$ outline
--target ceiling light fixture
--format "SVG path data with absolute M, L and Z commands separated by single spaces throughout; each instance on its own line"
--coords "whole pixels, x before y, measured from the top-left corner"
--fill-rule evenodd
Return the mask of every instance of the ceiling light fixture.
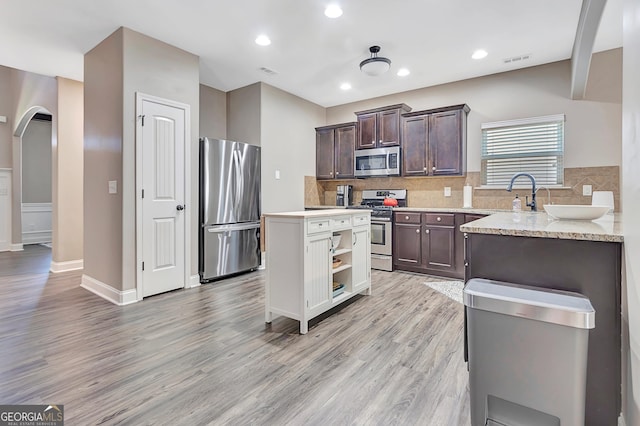
M 345 82 L 340 85 L 340 89 L 345 90 L 350 90 L 352 88 L 351 84 Z
M 266 35 L 262 34 L 264 35 L 260 35 L 255 39 L 255 43 L 261 46 L 267 46 L 271 44 L 271 41 Z
M 397 75 L 401 77 L 404 77 L 409 75 L 410 73 L 410 71 L 406 68 L 402 68 L 398 70 Z
M 486 51 L 482 49 L 479 49 L 473 52 L 475 53 L 472 54 L 472 58 L 477 60 L 485 58 L 488 54 L 487 51 Z
M 343 12 L 339 5 L 335 4 L 331 4 L 326 7 L 324 14 L 328 17 L 331 18 L 336 18 L 340 17 L 343 13 Z
M 378 56 L 378 52 L 380 51 L 380 46 L 371 46 L 369 49 L 371 56 L 369 59 L 364 60 L 360 63 L 360 67 L 361 71 L 368 75 L 373 76 L 378 76 L 384 73 L 390 69 L 391 61 L 387 58 Z

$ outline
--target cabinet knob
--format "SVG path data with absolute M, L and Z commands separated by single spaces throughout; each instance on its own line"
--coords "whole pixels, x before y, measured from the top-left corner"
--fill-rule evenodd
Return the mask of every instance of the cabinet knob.
M 426 234 L 429 234 L 430 232 L 429 228 L 428 230 L 427 228 L 425 231 Z
M 432 171 L 436 171 L 436 167 L 434 165 L 432 168 Z
M 405 220 L 409 220 L 409 216 L 405 216 Z
M 382 144 L 382 140 L 379 140 L 379 143 Z
M 439 222 L 442 220 L 441 217 L 437 217 L 437 219 L 435 219 Z
M 416 233 L 418 233 L 419 235 L 420 231 L 419 229 L 418 229 L 416 229 Z
M 336 174 L 337 177 L 339 174 L 339 172 L 334 173 Z
M 423 171 L 427 171 L 427 167 L 425 167 L 427 166 L 423 167 Z

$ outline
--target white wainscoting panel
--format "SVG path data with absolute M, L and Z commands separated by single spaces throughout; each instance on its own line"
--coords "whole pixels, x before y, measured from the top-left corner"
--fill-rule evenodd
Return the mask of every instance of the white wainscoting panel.
M 32 244 L 52 242 L 52 203 L 22 203 L 22 240 L 23 244 Z

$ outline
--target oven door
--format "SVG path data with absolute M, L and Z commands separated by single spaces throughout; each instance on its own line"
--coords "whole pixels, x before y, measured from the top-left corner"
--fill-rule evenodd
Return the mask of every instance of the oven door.
M 391 221 L 377 221 L 372 218 L 371 225 L 371 253 L 374 254 L 385 255 L 392 256 L 392 225 Z

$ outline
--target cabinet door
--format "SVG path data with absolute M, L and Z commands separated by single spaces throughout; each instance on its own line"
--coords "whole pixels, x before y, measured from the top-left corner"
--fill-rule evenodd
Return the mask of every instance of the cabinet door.
M 337 128 L 335 132 L 335 178 L 350 178 L 354 177 L 354 154 L 356 135 L 356 126 L 352 125 L 352 126 Z
M 353 291 L 357 292 L 369 286 L 370 278 L 370 251 L 369 226 L 357 227 L 353 228 L 352 257 L 352 279 Z
M 311 237 L 307 237 L 305 246 L 304 261 L 304 287 L 305 309 L 309 318 L 323 312 L 331 305 L 332 293 L 331 282 L 332 284 L 331 245 L 331 233 L 322 233 Z
M 334 136 L 335 132 L 334 129 L 321 129 L 316 131 L 316 179 L 334 179 Z
M 411 224 L 395 224 L 393 235 L 394 253 L 393 251 L 394 264 L 398 266 L 408 266 L 415 267 L 420 266 L 422 261 L 421 230 L 421 225 Z
M 464 147 L 462 131 L 462 111 L 458 110 L 432 114 L 429 118 L 429 129 L 428 134 L 430 175 L 453 175 L 462 174 L 463 169 Z
M 382 111 L 378 113 L 378 147 L 395 146 L 400 146 L 400 110 L 395 109 L 393 110 Z
M 455 270 L 455 227 L 423 226 L 424 232 L 422 240 L 422 252 L 423 256 L 422 261 L 423 265 L 428 269 L 436 270 L 451 271 Z
M 356 149 L 366 149 L 375 148 L 377 145 L 377 113 L 370 113 L 366 114 L 358 115 L 358 137 L 356 147 Z
M 428 116 L 403 117 L 402 121 L 402 138 L 403 142 L 402 163 L 402 176 L 419 175 L 428 175 L 427 165 L 428 147 Z

